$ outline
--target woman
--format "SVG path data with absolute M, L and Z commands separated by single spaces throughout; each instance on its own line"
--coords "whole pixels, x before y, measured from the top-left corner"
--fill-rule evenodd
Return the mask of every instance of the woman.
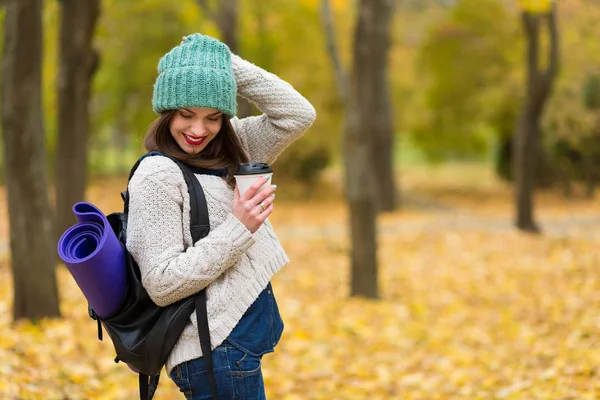
M 154 87 L 153 108 L 160 116 L 151 127 L 145 139 L 145 149 L 171 155 L 193 166 L 205 193 L 211 228 L 209 236 L 191 244 L 189 213 L 189 197 L 183 175 L 177 165 L 166 157 L 147 157 L 142 161 L 128 187 L 130 195 L 127 247 L 140 267 L 143 285 L 156 304 L 165 306 L 196 293 L 207 287 L 207 303 L 215 376 L 220 399 L 265 399 L 265 394 L 261 368 L 261 356 L 273 351 L 281 336 L 283 325 L 270 283 L 271 277 L 289 261 L 267 218 L 273 211 L 275 185 L 258 190 L 266 181 L 261 178 L 240 197 L 232 174 L 240 162 L 251 161 L 273 163 L 280 153 L 310 127 L 315 118 L 314 107 L 291 86 L 274 75 L 230 53 L 226 45 L 208 36 L 194 34 L 186 37 L 159 61 L 159 74 Z M 167 372 L 188 399 L 210 399 L 210 390 L 198 337 L 195 313 L 165 363 Z M 236 118 L 236 93 L 254 103 L 264 114 L 241 119 Z

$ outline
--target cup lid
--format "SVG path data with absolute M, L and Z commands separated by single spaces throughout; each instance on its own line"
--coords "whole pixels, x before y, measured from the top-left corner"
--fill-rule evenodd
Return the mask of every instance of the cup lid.
M 237 169 L 234 174 L 237 175 L 254 175 L 259 174 L 272 173 L 273 169 L 267 163 L 253 162 L 247 162 L 245 163 L 240 163 Z

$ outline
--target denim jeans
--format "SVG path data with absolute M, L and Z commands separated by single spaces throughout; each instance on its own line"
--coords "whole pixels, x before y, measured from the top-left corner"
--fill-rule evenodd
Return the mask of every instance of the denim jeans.
M 213 350 L 213 365 L 219 400 L 241 399 L 246 400 L 266 400 L 264 384 L 261 368 L 261 357 L 256 357 L 242 351 L 226 341 Z M 211 393 L 204 358 L 198 358 L 178 365 L 171 370 L 170 377 L 175 383 L 188 400 L 196 400 L 211 399 Z

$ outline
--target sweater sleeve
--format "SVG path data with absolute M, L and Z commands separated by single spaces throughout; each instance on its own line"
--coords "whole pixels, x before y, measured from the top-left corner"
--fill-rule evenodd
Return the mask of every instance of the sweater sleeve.
M 238 95 L 254 103 L 263 114 L 259 116 L 255 116 L 239 119 L 237 117 L 232 119 L 232 124 L 249 156 L 251 161 L 273 163 L 283 150 L 302 135 L 313 123 L 316 117 L 316 112 L 311 104 L 287 82 L 232 53 L 232 65 L 238 89 Z
M 182 203 L 190 199 L 181 192 L 187 190 L 187 186 L 181 172 L 174 162 L 164 157 L 149 157 L 142 162 L 129 184 L 130 197 L 127 236 L 127 248 L 139 266 L 143 285 L 154 302 L 160 306 L 166 306 L 200 291 L 206 287 L 237 261 L 254 242 L 252 235 L 234 215 L 230 214 L 223 223 L 214 229 L 205 237 L 190 246 L 185 246 L 183 210 L 190 210 Z

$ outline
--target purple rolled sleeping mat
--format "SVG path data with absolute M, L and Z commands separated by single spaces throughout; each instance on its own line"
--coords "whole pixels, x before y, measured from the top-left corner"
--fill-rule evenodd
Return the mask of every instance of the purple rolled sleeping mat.
M 83 293 L 91 307 L 100 318 L 109 317 L 118 307 L 125 293 L 126 287 L 126 256 L 123 248 L 106 217 L 98 208 L 88 202 L 79 202 L 72 207 L 78 222 L 63 233 L 58 243 L 58 253 Z

